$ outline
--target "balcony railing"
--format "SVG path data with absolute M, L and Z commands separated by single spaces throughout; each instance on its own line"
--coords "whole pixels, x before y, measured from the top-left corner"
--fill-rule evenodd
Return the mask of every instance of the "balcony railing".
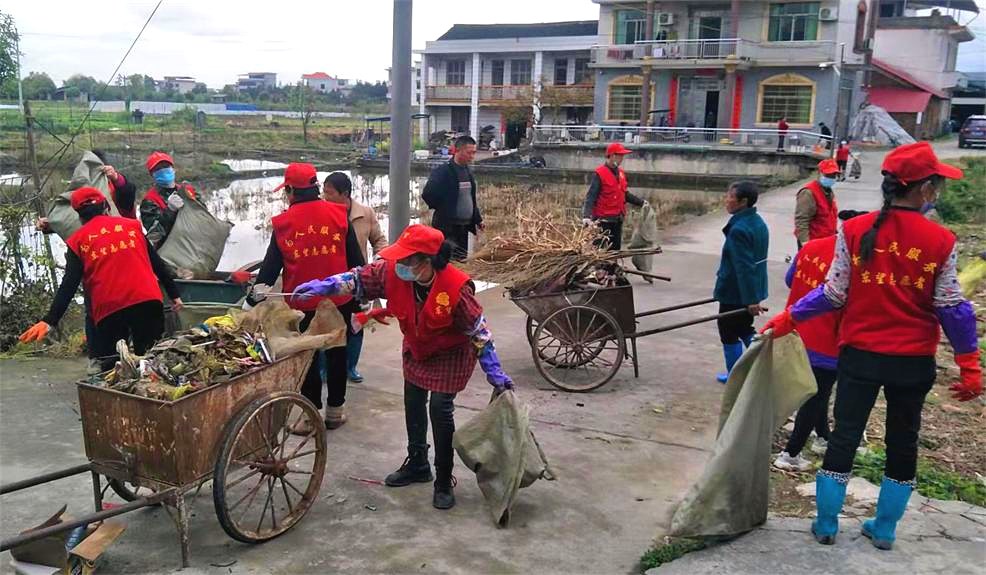
M 833 60 L 835 52 L 835 43 L 826 41 L 758 42 L 732 38 L 716 39 L 659 41 L 642 42 L 620 45 L 599 45 L 592 48 L 593 61 L 596 65 L 611 66 L 640 66 L 645 62 L 654 67 L 683 65 L 685 61 L 701 60 L 705 64 L 725 65 L 730 54 L 740 61 L 764 65 L 779 64 L 812 64 Z
M 485 85 L 480 87 L 479 98 L 480 102 L 489 101 L 500 101 L 523 100 L 531 101 L 533 97 L 532 86 L 528 85 Z
M 471 98 L 471 85 L 428 85 L 425 91 L 426 101 L 463 101 L 468 102 Z
M 594 104 L 594 84 L 588 84 L 558 85 L 542 85 L 541 98 L 541 104 L 548 107 L 557 106 L 590 105 Z

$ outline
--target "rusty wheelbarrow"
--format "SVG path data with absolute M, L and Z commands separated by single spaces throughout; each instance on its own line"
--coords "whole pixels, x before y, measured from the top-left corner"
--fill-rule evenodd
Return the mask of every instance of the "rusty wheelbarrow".
M 314 355 L 303 351 L 170 402 L 140 397 L 81 382 L 77 383 L 87 463 L 0 487 L 1 495 L 78 474 L 91 473 L 96 513 L 2 540 L 1 551 L 144 507 L 163 504 L 177 524 L 183 568 L 189 566 L 189 514 L 184 497 L 211 480 L 214 505 L 219 523 L 231 538 L 248 543 L 259 543 L 280 536 L 299 522 L 316 501 L 326 466 L 326 443 L 321 416 L 312 403 L 297 393 Z M 105 509 L 102 502 L 108 487 L 125 500 L 124 504 Z M 295 426 L 313 430 L 306 435 L 291 434 Z

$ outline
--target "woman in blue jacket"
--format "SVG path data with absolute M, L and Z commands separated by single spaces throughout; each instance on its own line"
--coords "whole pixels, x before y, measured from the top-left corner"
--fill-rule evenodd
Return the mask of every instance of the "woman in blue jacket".
M 742 354 L 745 345 L 749 346 L 755 331 L 753 327 L 754 317 L 767 309 L 759 304 L 767 298 L 767 274 L 766 265 L 769 236 L 768 228 L 755 207 L 759 193 L 757 184 L 751 181 L 736 181 L 729 186 L 725 199 L 725 207 L 731 218 L 723 229 L 725 238 L 713 296 L 719 303 L 719 314 L 745 309 L 746 313 L 735 314 L 718 320 L 717 324 L 725 358 L 726 372 L 716 375 L 719 383 L 725 383 L 732 368 Z

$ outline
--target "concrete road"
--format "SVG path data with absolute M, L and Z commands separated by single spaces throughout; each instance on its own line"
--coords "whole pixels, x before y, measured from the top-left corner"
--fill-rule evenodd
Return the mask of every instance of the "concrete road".
M 723 363 L 714 324 L 705 324 L 639 340 L 640 379 L 627 364 L 612 382 L 590 394 L 570 394 L 553 389 L 535 371 L 524 333 L 524 315 L 496 289 L 481 295 L 507 371 L 516 379 L 519 396 L 530 405 L 535 431 L 559 479 L 553 482 L 540 481 L 520 493 L 509 529 L 494 527 L 471 473 L 458 463 L 457 508 L 445 512 L 432 509 L 430 484 L 393 489 L 352 481 L 349 476 L 381 479 L 403 462 L 405 444 L 397 331 L 386 327 L 367 337 L 361 366 L 367 382 L 349 387 L 349 424 L 329 434 L 329 463 L 320 498 L 302 524 L 284 536 L 260 546 L 243 545 L 227 538 L 215 518 L 208 487 L 192 502 L 192 568 L 185 573 L 635 573 L 639 557 L 667 525 L 672 505 L 700 473 L 711 446 L 721 390 L 713 376 Z M 73 381 L 84 369 L 82 361 L 46 360 L 0 361 L 0 481 L 5 483 L 85 461 Z M 672 283 L 634 284 L 637 311 L 710 297 L 726 215 L 720 212 L 690 221 L 664 234 L 665 253 L 657 258 L 657 270 L 673 277 Z M 177 539 L 170 518 L 159 508 L 124 515 L 129 531 L 106 553 L 101 573 L 159 573 L 175 571 L 179 564 Z M 83 475 L 3 498 L 0 532 L 4 538 L 47 517 L 65 502 L 74 515 L 89 511 L 91 488 Z M 796 185 L 766 193 L 759 204 L 772 232 L 769 268 L 772 310 L 780 310 L 787 294 L 782 282 L 786 257 L 793 254 L 792 217 Z M 866 153 L 863 181 L 839 185 L 840 207 L 862 209 L 879 207 L 878 154 Z M 463 424 L 488 402 L 490 388 L 478 374 L 457 400 L 457 423 Z M 711 306 L 641 320 L 644 328 L 714 313 Z M 10 572 L 5 553 L 0 570 Z

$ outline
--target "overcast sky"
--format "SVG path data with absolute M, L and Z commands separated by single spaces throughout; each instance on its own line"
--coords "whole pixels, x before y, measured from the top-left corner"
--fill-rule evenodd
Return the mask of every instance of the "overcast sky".
M 335 0 L 285 0 L 258 2 L 254 0 L 165 0 L 121 70 L 123 74 L 144 73 L 159 79 L 166 75 L 190 75 L 216 89 L 235 81 L 238 74 L 255 71 L 277 72 L 279 83 L 296 82 L 302 73 L 321 71 L 351 79 L 384 80 L 391 58 L 392 0 L 361 0 L 354 2 Z M 101 0 L 94 2 L 59 0 L 0 0 L 0 10 L 12 14 L 22 35 L 23 72 L 45 71 L 58 83 L 74 73 L 83 73 L 106 81 L 153 8 L 157 0 Z M 455 23 L 510 23 L 597 19 L 599 6 L 587 0 L 414 0 L 413 48 L 422 49 L 426 40 L 434 40 Z M 984 11 L 971 24 L 978 39 L 960 46 L 959 70 L 986 71 L 986 0 L 976 0 Z

